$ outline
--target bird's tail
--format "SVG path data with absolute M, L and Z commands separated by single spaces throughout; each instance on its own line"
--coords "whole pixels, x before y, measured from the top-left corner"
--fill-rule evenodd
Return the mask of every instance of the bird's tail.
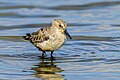
M 31 34 L 29 33 L 27 33 L 25 37 L 24 35 L 23 38 L 26 40 L 30 40 Z

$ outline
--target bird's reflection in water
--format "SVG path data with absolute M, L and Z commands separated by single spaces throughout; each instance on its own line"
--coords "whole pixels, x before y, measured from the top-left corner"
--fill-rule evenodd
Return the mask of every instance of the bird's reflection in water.
M 42 58 L 40 63 L 37 65 L 35 65 L 37 66 L 31 69 L 36 71 L 35 72 L 36 77 L 43 78 L 41 79 L 48 80 L 64 80 L 64 77 L 60 74 L 56 74 L 63 71 L 61 68 L 57 67 L 57 66 L 54 59 L 46 58 Z

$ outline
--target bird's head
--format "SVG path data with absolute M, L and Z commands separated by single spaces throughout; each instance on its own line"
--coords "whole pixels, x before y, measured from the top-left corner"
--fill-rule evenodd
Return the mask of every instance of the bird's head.
M 60 32 L 65 34 L 66 35 L 71 39 L 73 38 L 69 35 L 69 34 L 67 30 L 67 25 L 65 21 L 61 19 L 54 19 L 52 22 L 52 26 L 60 30 Z

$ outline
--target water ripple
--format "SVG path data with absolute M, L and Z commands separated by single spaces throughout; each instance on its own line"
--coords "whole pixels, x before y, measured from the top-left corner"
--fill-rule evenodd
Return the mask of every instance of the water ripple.
M 100 2 L 90 3 L 82 5 L 62 5 L 54 7 L 45 7 L 46 9 L 59 10 L 83 10 L 96 8 L 94 9 L 98 8 L 101 8 L 109 6 L 115 6 L 113 5 L 117 6 L 115 5 L 120 5 L 120 2 L 118 1 L 114 2 L 110 1 L 112 2 Z
M 97 80 L 112 80 L 116 79 L 119 80 L 120 78 L 119 73 L 120 75 L 120 35 L 119 37 L 120 31 L 120 19 L 119 17 L 120 1 L 116 0 L 111 0 L 107 1 L 103 0 L 75 0 L 77 1 L 71 0 L 43 0 L 45 1 L 37 0 L 11 0 L 13 1 L 7 0 L 1 0 L 0 3 L 0 66 L 0 79 L 7 80 L 44 80 L 42 79 L 49 80 L 78 80 L 76 79 L 85 80 L 90 80 L 88 79 Z M 48 51 L 42 59 L 41 57 L 41 52 L 33 46 L 30 42 L 26 41 L 22 38 L 27 33 L 35 31 L 42 27 L 47 27 L 51 25 L 51 21 L 56 18 L 63 19 L 67 22 L 68 28 L 67 28 L 73 39 L 66 42 L 60 49 L 55 51 L 53 55 L 55 59 L 51 59 L 49 52 Z

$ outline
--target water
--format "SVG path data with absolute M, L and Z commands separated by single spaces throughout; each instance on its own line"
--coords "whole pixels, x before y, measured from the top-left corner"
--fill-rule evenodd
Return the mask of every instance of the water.
M 37 0 L 0 0 L 0 79 L 3 80 L 119 80 L 120 78 L 120 21 L 120 11 L 119 13 L 120 5 L 120 0 L 43 0 L 45 1 Z M 68 27 L 69 32 L 73 38 L 72 40 L 68 40 L 63 47 L 58 50 L 54 52 L 54 60 L 51 59 L 49 53 L 46 54 L 44 60 L 39 57 L 41 54 L 33 45 L 28 42 L 24 41 L 21 36 L 24 36 L 26 33 L 35 31 L 40 28 L 50 26 L 53 19 L 58 19 L 58 18 L 66 20 Z

